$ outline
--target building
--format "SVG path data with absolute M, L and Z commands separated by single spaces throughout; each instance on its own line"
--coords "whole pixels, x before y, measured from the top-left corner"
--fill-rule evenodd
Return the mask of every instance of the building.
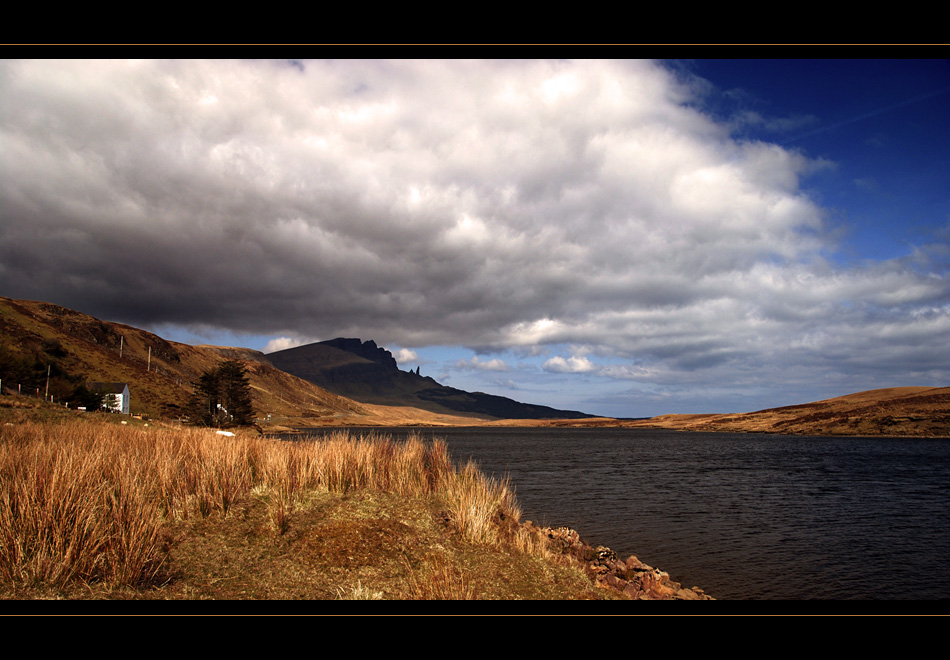
M 130 391 L 127 383 L 117 383 L 95 382 L 89 385 L 90 390 L 104 394 L 103 409 L 127 415 L 131 412 L 129 406 L 130 400 Z

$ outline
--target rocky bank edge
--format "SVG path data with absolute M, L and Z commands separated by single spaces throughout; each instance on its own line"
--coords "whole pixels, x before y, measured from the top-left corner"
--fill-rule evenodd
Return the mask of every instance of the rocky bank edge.
M 538 528 L 530 521 L 524 521 L 523 525 L 531 532 L 543 534 L 549 539 L 552 551 L 559 552 L 582 565 L 586 573 L 597 587 L 616 591 L 634 600 L 716 600 L 697 587 L 684 588 L 681 584 L 671 580 L 669 574 L 642 562 L 633 554 L 623 562 L 609 547 L 602 546 L 592 547 L 581 540 L 577 531 L 566 527 L 550 528 Z

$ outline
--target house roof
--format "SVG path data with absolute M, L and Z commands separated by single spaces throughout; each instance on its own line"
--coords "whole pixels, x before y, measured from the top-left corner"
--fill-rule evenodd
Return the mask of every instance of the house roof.
M 93 382 L 88 386 L 93 390 L 109 394 L 122 394 L 128 387 L 128 383 L 116 382 Z

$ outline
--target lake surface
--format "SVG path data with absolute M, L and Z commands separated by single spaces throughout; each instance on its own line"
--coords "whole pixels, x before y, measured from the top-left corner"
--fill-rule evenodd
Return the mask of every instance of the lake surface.
M 950 441 L 937 439 L 855 438 L 684 432 L 641 429 L 595 429 L 483 428 L 385 429 L 383 433 L 399 438 L 412 433 L 444 439 L 457 462 L 473 458 L 486 474 L 510 475 L 526 519 L 540 525 L 573 527 L 587 543 L 606 545 L 623 558 L 633 554 L 687 586 L 697 586 L 718 599 L 786 599 L 933 600 L 950 598 Z M 315 434 L 334 430 L 314 429 Z

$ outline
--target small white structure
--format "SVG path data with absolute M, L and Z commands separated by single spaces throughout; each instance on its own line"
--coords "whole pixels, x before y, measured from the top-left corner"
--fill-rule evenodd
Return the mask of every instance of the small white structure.
M 127 383 L 117 383 L 95 382 L 90 384 L 90 390 L 102 393 L 104 395 L 103 408 L 115 412 L 128 415 L 130 412 L 129 404 L 130 400 L 130 391 Z

